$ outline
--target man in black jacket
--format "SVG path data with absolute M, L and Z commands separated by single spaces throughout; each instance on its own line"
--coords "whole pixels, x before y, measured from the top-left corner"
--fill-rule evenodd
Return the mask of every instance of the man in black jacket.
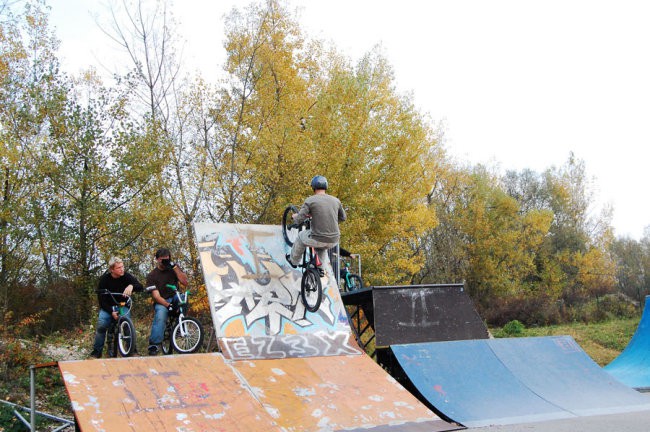
M 113 352 L 110 339 L 112 327 L 116 322 L 119 317 L 117 311 L 113 310 L 120 302 L 125 301 L 135 291 L 143 291 L 143 285 L 133 276 L 129 273 L 125 272 L 124 263 L 119 257 L 112 257 L 109 261 L 109 267 L 108 271 L 102 275 L 99 281 L 97 290 L 98 300 L 100 308 L 96 329 L 95 339 L 91 356 L 97 358 L 101 357 L 106 338 L 107 331 L 109 335 L 108 352 L 109 357 L 114 357 L 115 353 Z

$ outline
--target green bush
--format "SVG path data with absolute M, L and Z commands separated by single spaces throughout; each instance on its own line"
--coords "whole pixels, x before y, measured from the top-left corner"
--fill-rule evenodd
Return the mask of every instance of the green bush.
M 525 328 L 524 324 L 517 320 L 510 321 L 503 327 L 502 332 L 506 335 L 512 337 L 518 336 L 522 336 L 524 332 Z

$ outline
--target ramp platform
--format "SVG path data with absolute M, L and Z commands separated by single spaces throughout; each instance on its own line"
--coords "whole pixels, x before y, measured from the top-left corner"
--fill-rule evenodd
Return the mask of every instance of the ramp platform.
M 294 431 L 383 430 L 418 431 L 445 431 L 459 429 L 443 421 L 398 384 L 367 356 L 312 357 L 272 360 L 231 361 L 217 353 L 202 354 L 63 362 L 59 364 L 79 425 L 83 431 Z
M 572 417 L 650 410 L 650 403 L 646 397 L 615 380 L 595 363 L 570 336 L 550 337 L 474 340 L 438 342 L 391 346 L 394 355 L 415 388 L 434 410 L 446 418 L 469 427 L 531 422 Z
M 648 307 L 650 304 L 650 296 L 646 296 L 644 310 L 638 326 L 632 338 L 620 355 L 604 368 L 611 375 L 623 383 L 640 391 L 650 391 L 650 310 Z

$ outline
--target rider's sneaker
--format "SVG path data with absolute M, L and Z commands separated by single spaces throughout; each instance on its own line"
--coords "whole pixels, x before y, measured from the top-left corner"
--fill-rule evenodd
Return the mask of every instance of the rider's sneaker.
M 323 269 L 319 267 L 317 267 L 317 272 L 318 270 L 319 275 L 321 278 L 325 276 L 325 273 Z
M 155 356 L 159 354 L 159 349 L 157 345 L 150 345 L 148 349 L 148 355 L 151 356 Z
M 295 269 L 296 267 L 297 269 L 297 265 L 293 264 L 290 258 L 290 254 L 286 254 L 285 257 L 290 266 Z
M 97 359 L 101 358 L 101 352 L 97 352 L 93 350 L 88 357 Z

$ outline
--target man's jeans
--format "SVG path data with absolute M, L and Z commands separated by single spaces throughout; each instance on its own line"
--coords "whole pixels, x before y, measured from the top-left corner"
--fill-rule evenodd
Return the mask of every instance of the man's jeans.
M 101 357 L 107 334 L 109 332 L 108 351 L 110 355 L 114 355 L 112 344 L 113 339 L 112 336 L 113 328 L 116 324 L 116 320 L 113 320 L 112 315 L 100 308 L 96 329 L 95 337 L 92 354 L 97 357 Z M 125 316 L 130 318 L 130 311 Z
M 149 346 L 157 346 L 161 344 L 163 340 L 166 323 L 168 315 L 168 309 L 159 303 L 155 303 L 154 308 L 154 316 L 151 329 L 151 333 L 149 339 Z M 173 297 L 165 299 L 168 303 L 172 303 Z
M 294 265 L 298 265 L 302 263 L 302 258 L 305 251 L 306 247 L 315 247 L 322 266 L 329 263 L 328 249 L 334 247 L 339 242 L 327 243 L 318 241 L 311 238 L 311 230 L 305 230 L 300 232 L 292 247 L 290 259 Z

